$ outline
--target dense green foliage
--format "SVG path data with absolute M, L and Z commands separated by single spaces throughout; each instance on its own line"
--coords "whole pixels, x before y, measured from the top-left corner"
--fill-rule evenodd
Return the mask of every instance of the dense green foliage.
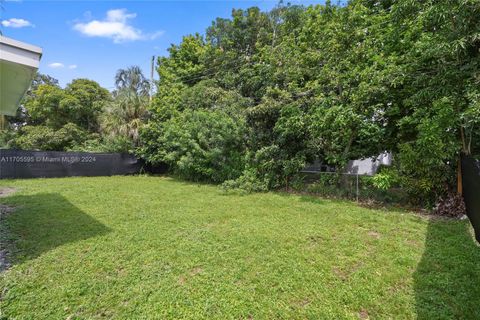
M 24 126 L 19 130 L 18 135 L 14 140 L 14 146 L 20 149 L 29 150 L 33 150 L 39 148 L 42 150 L 49 151 L 68 150 L 87 140 L 87 133 L 79 127 L 73 123 L 69 123 L 58 129 L 54 129 L 44 125 L 30 126 L 31 125 Z
M 28 113 L 29 117 L 28 122 L 32 125 L 45 125 L 51 128 L 56 129 L 68 123 L 73 123 L 87 130 L 98 128 L 97 117 L 102 109 L 103 105 L 110 95 L 106 89 L 102 88 L 95 81 L 84 79 L 77 79 L 68 84 L 64 90 L 56 85 L 41 84 L 33 93 L 34 99 L 26 99 L 24 106 Z
M 15 207 L 15 211 L 3 217 L 0 226 L 0 242 L 9 239 L 12 268 L 0 274 L 0 318 L 15 319 L 279 319 L 477 319 L 480 296 L 480 251 L 469 231 L 469 221 L 435 219 L 395 210 L 371 210 L 349 202 L 275 193 L 260 193 L 248 195 L 224 195 L 214 186 L 187 183 L 169 178 L 140 176 L 132 177 L 111 177 L 51 179 L 0 180 L 0 187 L 15 187 L 17 192 L 0 200 L 0 204 Z
M 268 13 L 254 7 L 244 10 L 233 10 L 231 19 L 217 18 L 204 34 L 186 35 L 181 42 L 170 47 L 168 57 L 159 57 L 157 68 L 159 79 L 155 96 L 150 104 L 151 84 L 136 66 L 119 70 L 115 78 L 117 88 L 111 94 L 93 81 L 78 78 L 62 90 L 51 77 L 38 75 L 16 117 L 10 118 L 13 130 L 0 136 L 0 142 L 11 147 L 23 148 L 73 150 L 134 151 L 151 163 L 167 162 L 174 172 L 188 179 L 221 182 L 227 187 L 238 187 L 250 190 L 265 190 L 290 186 L 306 163 L 317 160 L 341 170 L 349 160 L 374 156 L 386 150 L 394 154 L 394 167 L 384 171 L 374 185 L 401 188 L 408 192 L 412 201 L 427 204 L 454 188 L 458 160 L 461 154 L 480 155 L 480 23 L 480 4 L 479 0 L 427 1 L 394 0 L 390 1 L 353 0 L 341 5 L 296 6 L 280 4 Z
M 112 94 L 94 81 L 86 79 L 75 79 L 64 88 L 59 87 L 57 80 L 49 76 L 38 73 L 35 77 L 30 88 L 21 103 L 16 116 L 8 118 L 9 126 L 8 130 L 0 132 L 0 142 L 2 146 L 26 150 L 114 152 L 119 151 L 133 151 L 138 144 L 139 129 L 145 121 L 146 117 L 150 84 L 145 78 L 138 67 L 132 67 L 125 69 L 120 69 L 116 76 L 116 89 Z
M 475 0 L 435 1 L 382 1 L 354 0 L 343 6 L 329 4 L 306 7 L 301 6 L 281 5 L 269 12 L 262 12 L 257 8 L 233 10 L 231 19 L 217 19 L 207 30 L 205 36 L 197 35 L 186 36 L 180 44 L 171 46 L 169 56 L 158 60 L 158 92 L 151 107 L 151 121 L 142 134 L 146 145 L 140 152 L 151 162 L 168 161 L 174 169 L 184 166 L 181 157 L 171 157 L 160 142 L 172 135 L 171 123 L 188 120 L 192 110 L 220 110 L 237 122 L 246 124 L 243 153 L 245 166 L 243 175 L 236 181 L 228 181 L 230 186 L 255 183 L 257 190 L 287 186 L 293 177 L 307 162 L 318 159 L 341 168 L 350 159 L 374 156 L 385 150 L 395 154 L 395 168 L 383 174 L 384 179 L 395 181 L 419 200 L 428 203 L 455 185 L 456 164 L 461 152 L 471 154 L 480 153 L 479 125 L 480 121 L 480 97 L 478 72 L 480 65 L 480 26 L 478 22 L 480 3 Z M 204 156 L 193 153 L 188 156 L 203 168 L 191 173 L 191 178 L 196 180 L 198 171 L 216 170 L 212 163 L 199 161 Z M 188 150 L 189 139 L 176 141 L 178 148 Z M 187 127 L 196 125 L 183 123 Z
M 244 139 L 245 126 L 241 121 L 237 121 L 222 111 L 208 110 L 186 110 L 178 116 L 171 118 L 163 123 L 161 128 L 148 127 L 149 131 L 162 132 L 151 139 L 144 135 L 145 141 L 144 153 L 151 161 L 154 157 L 149 155 L 149 146 L 155 151 L 161 149 L 161 153 L 154 152 L 150 153 L 159 158 L 158 162 L 164 162 L 170 165 L 175 173 L 185 178 L 205 181 L 222 182 L 228 179 L 238 178 L 244 167 Z M 158 124 L 151 123 L 151 127 Z
M 80 150 L 84 144 L 91 140 L 98 140 L 99 123 L 98 119 L 106 103 L 110 98 L 110 93 L 96 82 L 86 79 L 75 79 L 64 88 L 60 88 L 56 80 L 48 76 L 38 74 L 23 100 L 16 117 L 10 117 L 11 128 L 9 132 L 4 133 L 4 143 L 9 147 L 21 149 L 58 150 Z
M 139 130 L 144 124 L 147 117 L 147 108 L 149 101 L 149 96 L 150 84 L 143 75 L 139 67 L 134 66 L 126 69 L 119 69 L 115 77 L 116 89 L 113 93 L 113 101 L 107 104 L 101 117 L 101 128 L 106 141 L 111 145 L 118 145 L 121 151 L 132 151 L 139 145 Z

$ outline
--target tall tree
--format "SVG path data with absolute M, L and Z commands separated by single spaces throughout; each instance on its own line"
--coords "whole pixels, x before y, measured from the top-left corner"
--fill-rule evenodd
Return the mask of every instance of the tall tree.
M 73 123 L 87 130 L 96 131 L 98 127 L 97 118 L 104 105 L 110 98 L 110 93 L 94 81 L 86 79 L 75 79 L 63 89 L 56 84 L 44 83 L 40 84 L 36 89 L 31 92 L 31 98 L 26 99 L 24 107 L 28 110 L 29 116 L 29 124 L 38 125 L 46 125 L 54 128 L 58 128 L 68 123 Z
M 386 149 L 395 153 L 395 169 L 411 194 L 430 201 L 454 185 L 455 167 L 460 153 L 480 154 L 480 97 L 478 71 L 480 67 L 480 3 L 476 0 L 396 1 L 352 0 L 345 4 L 333 6 L 329 0 L 323 5 L 304 7 L 281 4 L 269 13 L 262 12 L 257 8 L 233 11 L 230 19 L 217 18 L 207 30 L 205 38 L 198 35 L 185 36 L 180 44 L 170 46 L 170 56 L 160 58 L 158 66 L 159 79 L 157 94 L 150 109 L 152 116 L 145 132 L 145 143 L 152 147 L 144 154 L 155 161 L 161 160 L 162 146 L 154 143 L 164 138 L 164 123 L 176 118 L 191 119 L 183 114 L 195 110 L 225 110 L 225 104 L 236 105 L 227 113 L 232 119 L 246 123 L 245 138 L 245 177 L 264 182 L 269 189 L 284 183 L 308 161 L 317 158 L 341 168 L 350 159 L 374 156 Z M 249 103 L 233 103 L 244 99 Z
M 128 90 L 135 93 L 140 96 L 148 96 L 150 89 L 150 84 L 149 80 L 145 78 L 140 67 L 136 66 L 132 66 L 125 69 L 119 69 L 116 74 L 115 79 L 115 83 L 117 92 L 124 90 Z
M 114 99 L 107 105 L 101 118 L 101 125 L 102 131 L 110 140 L 121 140 L 128 145 L 129 149 L 137 147 L 139 139 L 139 131 L 146 119 L 149 101 L 148 97 L 149 93 L 150 84 L 141 71 L 140 67 L 134 66 L 126 69 L 119 69 L 115 77 L 115 81 L 117 89 L 114 95 Z
M 139 131 L 146 119 L 147 113 L 147 108 L 149 101 L 147 96 L 141 95 L 137 95 L 134 91 L 128 90 L 122 90 L 117 93 L 114 100 L 107 105 L 101 118 L 101 122 L 102 132 L 108 136 L 111 139 L 123 138 L 132 142 L 131 148 L 138 145 L 139 137 Z

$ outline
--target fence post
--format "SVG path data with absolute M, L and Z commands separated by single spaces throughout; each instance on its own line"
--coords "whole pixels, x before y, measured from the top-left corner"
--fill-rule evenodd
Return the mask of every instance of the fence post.
M 359 199 L 359 176 L 357 172 L 356 177 L 356 200 L 358 203 Z
M 462 155 L 461 155 L 458 161 L 457 166 L 457 194 L 461 196 L 463 196 L 463 190 L 462 171 L 462 164 L 461 166 Z

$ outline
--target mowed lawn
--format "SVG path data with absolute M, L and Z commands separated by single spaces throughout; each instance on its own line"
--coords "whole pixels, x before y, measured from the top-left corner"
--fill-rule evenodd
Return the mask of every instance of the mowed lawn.
M 361 208 L 354 203 L 272 193 L 247 195 L 224 195 L 214 186 L 193 184 L 162 177 L 133 176 L 128 177 L 77 178 L 0 181 L 0 186 L 17 188 L 16 193 L 0 199 L 0 203 L 15 207 L 16 211 L 1 219 L 2 242 L 10 242 L 12 267 L 0 275 L 0 318 L 9 319 L 333 319 L 478 319 L 480 315 L 480 249 L 472 239 L 468 222 L 426 218 L 411 213 Z

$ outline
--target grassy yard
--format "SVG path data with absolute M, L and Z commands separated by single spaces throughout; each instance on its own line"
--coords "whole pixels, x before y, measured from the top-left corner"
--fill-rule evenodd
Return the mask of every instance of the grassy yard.
M 361 208 L 354 203 L 280 194 L 224 195 L 214 186 L 190 184 L 168 178 L 150 177 L 105 177 L 0 181 L 0 186 L 15 187 L 17 192 L 0 200 L 2 204 L 16 207 L 15 211 L 2 219 L 2 241 L 9 240 L 13 267 L 0 275 L 0 318 L 25 319 L 150 319 L 154 318 L 223 319 L 370 319 L 384 318 L 405 319 L 478 319 L 480 300 L 480 250 L 472 239 L 467 221 L 430 219 L 409 213 Z

